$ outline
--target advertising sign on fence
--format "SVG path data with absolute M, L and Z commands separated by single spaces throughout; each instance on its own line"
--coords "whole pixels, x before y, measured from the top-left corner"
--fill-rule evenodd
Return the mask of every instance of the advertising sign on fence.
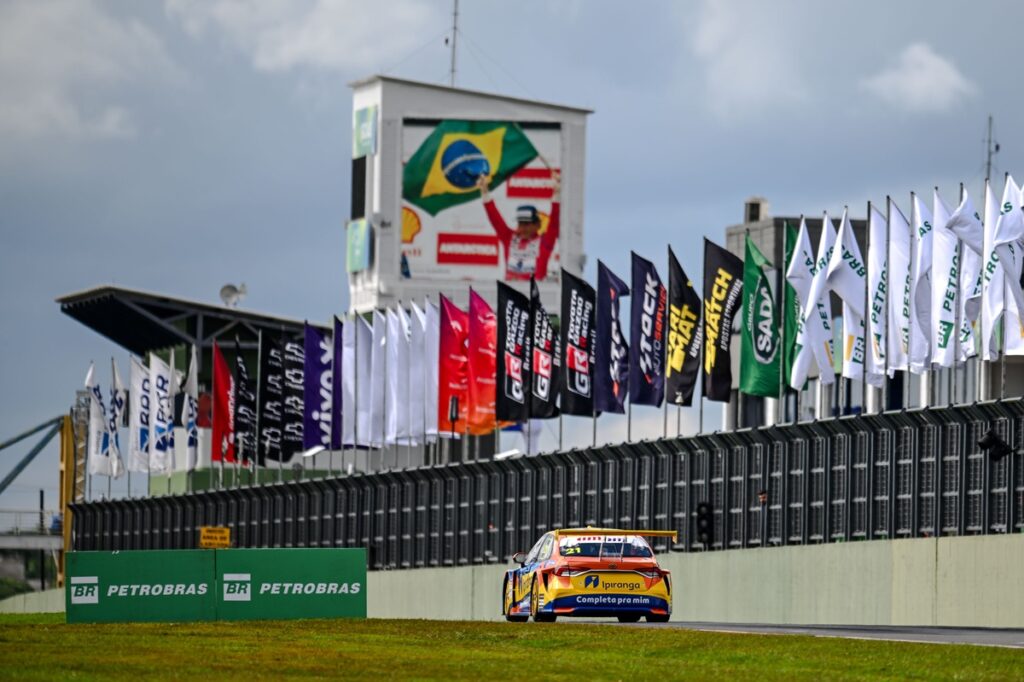
M 198 546 L 202 549 L 225 549 L 231 547 L 231 536 L 229 527 L 215 526 L 201 526 L 199 529 L 199 541 Z
M 346 617 L 366 618 L 366 549 L 323 549 L 165 550 L 110 552 L 74 552 L 67 554 L 66 622 L 196 621 Z

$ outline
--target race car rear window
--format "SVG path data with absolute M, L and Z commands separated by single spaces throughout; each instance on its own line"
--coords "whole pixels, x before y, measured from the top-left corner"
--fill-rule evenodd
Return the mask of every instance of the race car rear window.
M 654 556 L 651 548 L 643 538 L 638 536 L 562 536 L 560 540 L 560 555 L 567 557 L 610 558 L 631 557 L 648 558 Z

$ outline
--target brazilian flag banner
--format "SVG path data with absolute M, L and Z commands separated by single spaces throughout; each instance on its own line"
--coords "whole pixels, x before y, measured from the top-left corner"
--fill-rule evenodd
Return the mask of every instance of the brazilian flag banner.
M 443 120 L 414 153 L 406 164 L 403 173 L 403 199 L 434 216 L 443 210 L 478 198 L 480 194 L 477 183 L 481 174 L 487 178 L 489 189 L 493 189 L 538 156 L 537 151 L 520 126 L 513 122 L 487 121 Z
M 768 397 L 777 397 L 779 393 L 779 349 L 780 345 L 776 304 L 765 270 L 771 268 L 771 264 L 756 247 L 748 234 L 746 238 L 743 281 L 743 320 L 741 339 L 740 391 L 749 395 Z

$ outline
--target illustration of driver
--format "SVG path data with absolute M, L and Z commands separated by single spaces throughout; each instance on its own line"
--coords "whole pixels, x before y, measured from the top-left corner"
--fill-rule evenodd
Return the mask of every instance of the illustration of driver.
M 516 208 L 516 226 L 513 230 L 507 225 L 489 193 L 486 176 L 481 175 L 477 182 L 489 221 L 503 247 L 505 257 L 507 281 L 528 281 L 532 275 L 538 280 L 544 280 L 547 275 L 549 259 L 558 240 L 560 224 L 560 171 L 552 170 L 553 190 L 551 207 L 547 230 L 542 235 L 540 215 L 534 205 L 522 205 Z

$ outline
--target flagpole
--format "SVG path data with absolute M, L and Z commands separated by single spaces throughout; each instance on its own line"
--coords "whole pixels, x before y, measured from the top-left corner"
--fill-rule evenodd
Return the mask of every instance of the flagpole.
M 868 353 L 873 353 L 873 349 L 869 344 L 869 333 L 868 329 L 870 320 L 869 303 L 870 274 L 865 278 L 864 306 L 862 318 L 863 332 L 862 392 L 861 415 L 868 414 L 867 406 L 868 388 Z M 868 256 L 865 265 L 870 261 L 871 247 L 871 229 L 872 202 L 868 199 L 865 229 L 865 236 L 866 252 Z
M 676 438 L 680 437 L 681 433 L 681 420 L 682 408 L 680 405 L 676 405 L 677 423 L 677 427 Z
M 1006 367 L 1006 357 L 1008 345 L 1008 304 L 1008 295 L 1006 279 L 1007 267 L 1008 264 L 1003 264 L 1003 313 L 1001 321 L 1002 350 L 1000 358 L 1000 400 L 1005 400 Z M 1007 171 L 1004 175 L 1004 188 L 1009 174 Z M 1024 311 L 1018 311 L 1018 314 L 1024 313 Z
M 668 402 L 667 397 L 663 403 L 663 439 L 667 437 L 668 411 Z
M 950 393 L 949 406 L 956 403 L 957 375 L 958 364 L 960 360 L 960 336 L 962 331 L 961 306 L 963 267 L 962 263 L 963 249 L 962 241 L 957 238 L 957 282 L 955 306 L 955 322 L 954 355 L 950 379 Z M 964 198 L 964 184 L 960 182 L 960 202 L 962 205 Z
M 632 442 L 631 433 L 632 404 L 632 401 L 630 400 L 627 407 L 627 443 Z
M 700 397 L 699 408 L 699 421 L 698 434 L 703 434 L 704 430 L 703 425 L 704 407 L 704 403 L 703 386 L 702 387 L 702 393 Z
M 172 347 L 169 354 L 170 366 L 170 388 L 174 390 L 176 383 L 176 376 L 175 353 L 174 347 Z M 171 495 L 171 482 L 176 462 L 174 447 L 172 446 L 169 453 L 170 461 L 170 467 L 167 478 L 167 494 Z M 174 393 L 169 391 L 170 415 L 169 430 L 172 436 L 171 441 L 173 444 L 174 414 Z
M 886 319 L 886 333 L 884 341 L 886 345 L 883 357 L 882 400 L 879 412 L 883 413 L 888 410 L 889 399 L 890 379 L 888 369 L 889 361 L 888 348 L 888 339 L 892 332 L 889 311 L 890 299 L 889 294 L 892 283 L 890 279 L 891 264 L 889 256 L 890 250 L 891 197 L 887 195 L 886 200 L 886 237 L 885 260 L 885 277 L 886 281 L 885 292 L 885 300 L 883 308 Z
M 561 411 L 559 413 L 559 436 L 558 449 L 560 453 L 563 449 L 563 415 Z
M 917 315 L 911 315 L 908 321 L 907 364 L 907 368 L 905 374 L 905 390 L 906 398 L 904 404 L 904 409 L 909 407 L 911 393 L 910 386 L 912 373 L 910 369 L 913 363 L 912 358 L 913 349 L 914 323 L 914 318 Z M 911 236 L 909 252 L 911 289 L 909 293 L 909 299 L 912 303 L 915 296 L 913 284 L 913 277 L 915 261 L 915 245 L 913 235 L 917 227 L 913 223 L 914 211 L 915 191 L 910 193 L 911 201 Z M 916 313 L 916 309 L 912 312 Z
M 983 222 L 982 230 L 983 238 L 981 281 L 981 300 L 979 310 L 979 327 L 981 336 L 976 363 L 976 376 L 975 401 L 986 399 L 989 392 L 988 388 L 990 383 L 988 360 L 984 360 L 988 350 L 988 341 L 985 337 L 984 331 L 985 311 L 985 293 L 987 289 L 986 280 L 984 274 L 988 255 L 984 246 L 984 237 L 985 227 Z M 985 223 L 989 220 L 988 212 L 989 204 L 988 198 L 989 192 L 989 178 L 986 176 L 983 199 L 984 205 Z
M 779 356 L 779 383 L 777 417 L 778 424 L 784 422 L 786 410 L 785 399 L 785 390 L 786 382 L 784 378 L 785 372 L 787 350 L 786 319 L 786 273 L 788 266 L 786 255 L 786 246 L 788 234 L 788 220 L 783 225 L 783 243 L 782 264 L 779 270 L 777 291 L 780 295 L 781 303 L 778 308 L 782 313 L 779 319 L 781 329 L 780 330 L 781 352 Z
M 263 353 L 262 348 L 262 329 L 258 330 L 256 370 L 256 418 L 254 426 L 255 431 L 254 438 L 253 467 L 253 474 L 250 480 L 250 486 L 259 484 L 258 477 L 259 457 L 261 429 L 260 417 L 262 413 L 261 407 L 262 403 L 261 386 L 261 361 Z

